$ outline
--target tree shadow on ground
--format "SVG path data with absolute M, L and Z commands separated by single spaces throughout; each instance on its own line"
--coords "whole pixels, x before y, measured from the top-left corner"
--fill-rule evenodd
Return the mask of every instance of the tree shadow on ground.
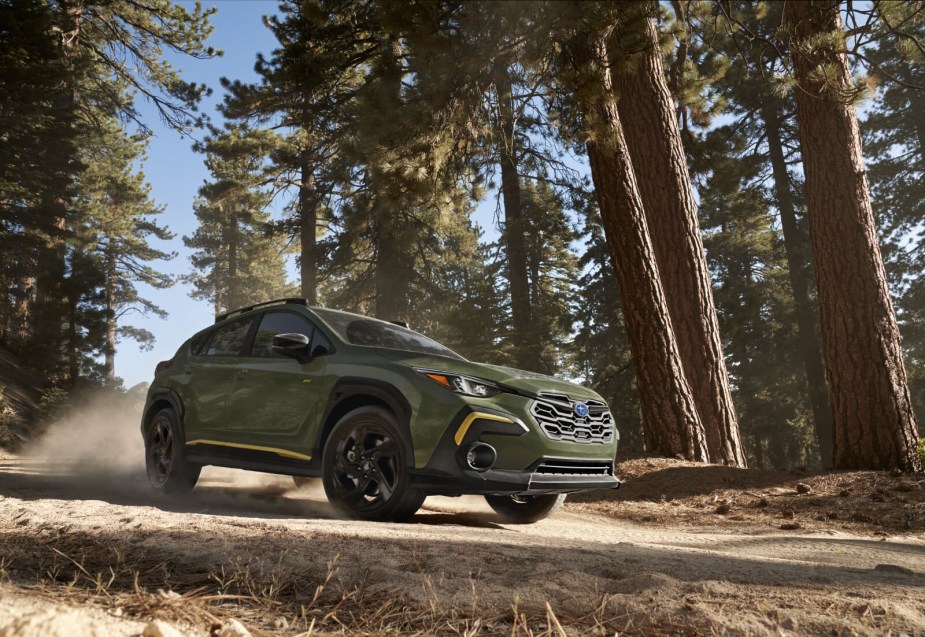
M 577 494 L 569 497 L 574 501 L 586 502 L 608 500 L 658 500 L 663 496 L 669 500 L 709 494 L 716 490 L 749 488 L 758 489 L 789 485 L 806 478 L 808 474 L 774 470 L 745 469 L 713 465 L 700 465 L 696 466 L 678 466 L 652 470 L 638 475 L 620 476 L 625 479 L 619 490 L 600 490 Z

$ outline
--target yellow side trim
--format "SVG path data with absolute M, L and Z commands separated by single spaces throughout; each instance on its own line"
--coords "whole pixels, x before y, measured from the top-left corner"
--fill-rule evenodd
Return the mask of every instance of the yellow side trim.
M 204 444 L 237 448 L 274 453 L 280 456 L 295 459 L 309 461 L 311 460 L 311 456 L 301 454 L 282 449 L 262 446 L 234 443 L 205 439 L 196 439 L 186 443 L 187 446 L 194 446 L 200 444 Z
M 480 419 L 502 422 L 513 423 L 514 421 L 505 417 L 482 412 L 473 412 L 466 417 L 460 425 L 454 437 L 455 441 L 458 447 L 463 440 L 470 426 L 475 420 Z

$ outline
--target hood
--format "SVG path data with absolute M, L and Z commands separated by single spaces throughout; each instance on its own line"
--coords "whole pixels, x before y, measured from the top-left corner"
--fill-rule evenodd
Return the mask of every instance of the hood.
M 384 350 L 379 352 L 383 357 L 409 366 L 470 376 L 490 381 L 532 394 L 545 393 L 556 393 L 565 394 L 574 400 L 597 400 L 605 402 L 599 394 L 581 385 L 538 373 L 506 367 L 479 363 L 448 357 L 396 350 Z

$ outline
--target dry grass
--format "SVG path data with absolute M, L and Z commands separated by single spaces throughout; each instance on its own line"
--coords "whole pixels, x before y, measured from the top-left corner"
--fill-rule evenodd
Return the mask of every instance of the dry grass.
M 724 629 L 696 613 L 676 618 L 640 604 L 624 604 L 614 596 L 601 596 L 579 611 L 556 609 L 554 601 L 532 606 L 515 597 L 506 611 L 491 610 L 496 604 L 483 605 L 479 597 L 477 577 L 472 577 L 469 603 L 450 608 L 442 602 L 433 585 L 424 603 L 406 594 L 399 581 L 389 589 L 368 588 L 364 581 L 343 581 L 338 576 L 338 559 L 330 560 L 325 577 L 319 578 L 289 570 L 282 561 L 269 567 L 252 562 L 219 567 L 212 574 L 180 560 L 126 560 L 126 551 L 100 543 L 74 542 L 65 535 L 34 547 L 32 561 L 40 575 L 34 583 L 15 582 L 19 590 L 58 603 L 95 606 L 117 616 L 138 621 L 163 620 L 183 628 L 203 633 L 217 628 L 225 619 L 236 618 L 248 625 L 256 637 L 267 635 L 412 635 L 508 635 L 512 637 L 563 637 L 567 635 L 673 635 L 722 634 Z

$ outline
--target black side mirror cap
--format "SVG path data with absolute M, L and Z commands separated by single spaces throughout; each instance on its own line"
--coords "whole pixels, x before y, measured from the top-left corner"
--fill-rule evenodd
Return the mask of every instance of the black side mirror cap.
M 293 358 L 302 363 L 307 362 L 310 358 L 308 350 L 310 343 L 310 338 L 302 334 L 296 333 L 286 333 L 273 336 L 271 349 L 274 353 Z

